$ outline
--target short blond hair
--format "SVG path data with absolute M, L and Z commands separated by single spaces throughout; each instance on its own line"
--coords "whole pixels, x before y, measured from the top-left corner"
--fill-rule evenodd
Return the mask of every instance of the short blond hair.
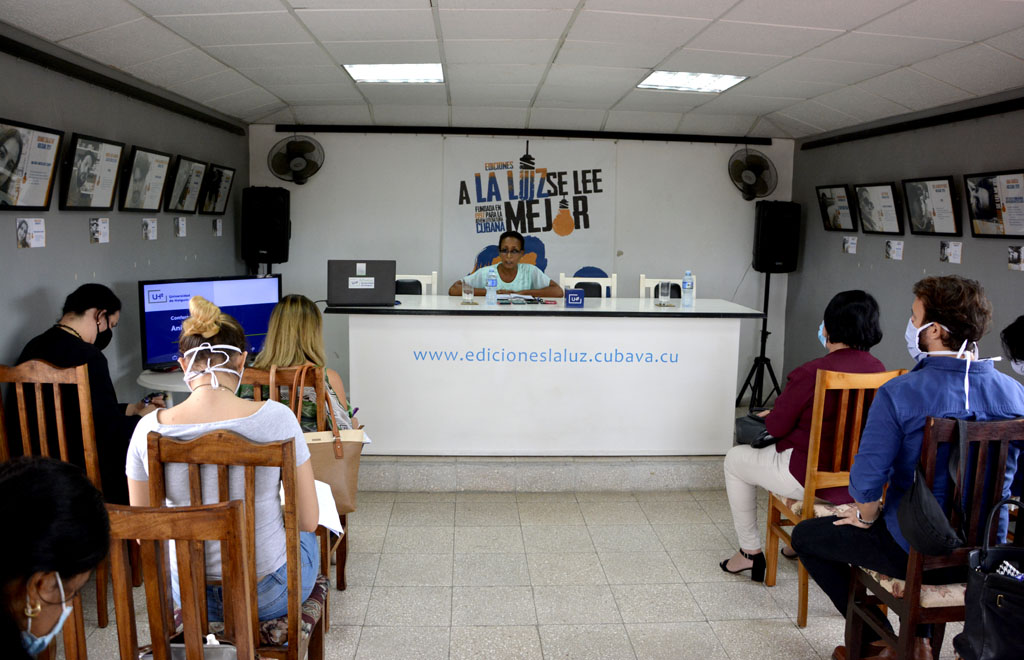
M 326 362 L 324 344 L 322 334 L 322 316 L 316 305 L 307 297 L 297 294 L 292 294 L 284 297 L 275 307 L 270 318 L 268 330 L 263 347 L 253 363 L 253 367 L 266 370 L 273 366 L 284 368 L 310 363 L 318 367 L 324 367 Z

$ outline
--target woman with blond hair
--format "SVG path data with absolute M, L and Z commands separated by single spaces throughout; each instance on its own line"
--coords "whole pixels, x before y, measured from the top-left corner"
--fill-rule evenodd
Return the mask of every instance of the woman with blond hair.
M 339 374 L 335 370 L 326 368 L 326 354 L 322 332 L 322 315 L 313 301 L 303 295 L 291 294 L 284 297 L 273 310 L 263 348 L 252 364 L 255 369 L 268 370 L 272 367 L 287 368 L 310 364 L 318 368 L 323 368 L 327 392 L 334 418 L 341 429 L 359 428 L 358 420 L 349 416 L 344 386 Z M 317 431 L 315 388 L 311 386 L 303 387 L 302 398 L 302 426 L 305 431 Z M 243 389 L 242 396 L 250 395 L 251 389 Z
M 236 396 L 247 356 L 245 332 L 236 320 L 199 295 L 189 301 L 190 316 L 183 322 L 179 344 L 181 355 L 179 362 L 191 394 L 182 404 L 146 415 L 137 426 L 129 447 L 126 469 L 131 506 L 149 506 L 147 436 L 152 431 L 187 441 L 215 431 L 232 431 L 260 444 L 294 438 L 296 470 L 296 500 L 300 533 L 301 600 L 305 600 L 312 591 L 317 572 L 318 545 L 314 532 L 319 518 L 310 453 L 292 410 L 276 401 L 255 402 Z M 259 466 L 256 470 L 255 543 L 258 613 L 260 621 L 281 617 L 287 613 L 287 592 L 286 539 L 279 497 L 280 469 Z M 189 505 L 189 483 L 186 465 L 168 465 L 165 471 L 167 497 L 171 506 Z M 218 501 L 215 466 L 202 466 L 203 504 Z M 222 586 L 207 586 L 208 618 L 217 621 L 223 620 Z M 218 581 L 222 575 L 219 548 L 215 543 L 206 555 L 208 578 Z M 231 499 L 242 499 L 244 486 L 242 473 L 234 470 L 228 480 Z M 172 563 L 172 590 L 178 602 L 176 565 Z

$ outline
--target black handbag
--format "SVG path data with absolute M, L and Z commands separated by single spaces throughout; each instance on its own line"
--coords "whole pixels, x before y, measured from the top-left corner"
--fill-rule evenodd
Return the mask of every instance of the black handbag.
M 1021 580 L 996 572 L 1006 561 L 1019 571 L 1024 570 L 1024 547 L 989 547 L 991 528 L 1002 505 L 1012 503 L 1021 506 L 1020 499 L 1007 498 L 1000 501 L 989 514 L 983 547 L 969 552 L 967 583 L 965 597 L 965 619 L 963 632 L 954 637 L 953 644 L 958 655 L 965 660 L 1014 660 L 1024 657 L 1024 585 Z
M 947 555 L 964 543 L 964 536 L 950 525 L 947 515 L 928 486 L 919 466 L 915 471 L 913 483 L 900 502 L 897 514 L 899 529 L 910 545 L 919 552 L 929 555 Z M 965 469 L 967 456 L 965 420 L 958 420 L 958 441 L 950 447 L 948 472 L 951 477 L 955 475 L 954 485 L 958 483 Z M 959 490 L 954 487 L 952 494 L 953 506 L 962 512 Z M 959 515 L 959 520 L 963 521 L 963 515 Z
M 736 443 L 749 445 L 754 448 L 763 448 L 776 443 L 779 440 L 767 432 L 765 418 L 756 413 L 766 410 L 762 408 L 751 408 L 747 414 L 735 419 Z

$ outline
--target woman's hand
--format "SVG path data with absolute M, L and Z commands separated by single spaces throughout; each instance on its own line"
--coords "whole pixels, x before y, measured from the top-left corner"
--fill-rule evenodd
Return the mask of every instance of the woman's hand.
M 766 417 L 771 413 L 771 409 L 766 409 L 768 410 L 763 410 L 756 413 L 756 415 L 757 415 L 762 418 Z
M 166 407 L 164 397 L 162 395 L 149 398 L 148 403 L 145 398 L 137 403 L 127 404 L 125 412 L 127 416 L 137 415 L 143 416 L 155 410 Z
M 841 513 L 833 524 L 836 525 L 850 525 L 864 529 L 868 529 L 876 523 L 881 516 L 881 508 L 879 502 L 872 502 L 870 503 L 855 503 L 855 506 Z

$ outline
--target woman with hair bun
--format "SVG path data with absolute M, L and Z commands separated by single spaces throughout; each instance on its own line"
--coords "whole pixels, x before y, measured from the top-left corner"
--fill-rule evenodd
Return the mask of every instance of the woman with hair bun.
M 129 448 L 126 469 L 132 506 L 149 506 L 147 434 L 152 431 L 187 441 L 214 431 L 232 431 L 260 444 L 294 438 L 297 470 L 296 499 L 301 542 L 300 557 L 302 564 L 302 601 L 311 594 L 316 575 L 318 510 L 310 454 L 297 420 L 289 408 L 276 401 L 255 402 L 236 396 L 247 356 L 245 333 L 237 321 L 200 296 L 190 299 L 190 316 L 184 321 L 179 342 L 181 356 L 179 362 L 191 394 L 184 402 L 170 409 L 159 410 L 144 417 L 137 426 Z M 287 574 L 284 525 L 279 498 L 280 469 L 256 467 L 255 542 L 258 612 L 259 620 L 276 618 L 287 614 Z M 171 465 L 165 470 L 167 496 L 170 506 L 189 505 L 188 475 L 184 465 Z M 223 620 L 222 587 L 207 586 L 207 601 L 210 620 Z M 217 501 L 215 467 L 202 467 L 203 504 Z M 207 575 L 212 580 L 219 580 L 222 574 L 218 546 L 207 552 Z M 241 472 L 233 471 L 228 486 L 232 499 L 242 499 L 244 486 Z M 178 602 L 176 566 L 172 564 L 172 589 Z

